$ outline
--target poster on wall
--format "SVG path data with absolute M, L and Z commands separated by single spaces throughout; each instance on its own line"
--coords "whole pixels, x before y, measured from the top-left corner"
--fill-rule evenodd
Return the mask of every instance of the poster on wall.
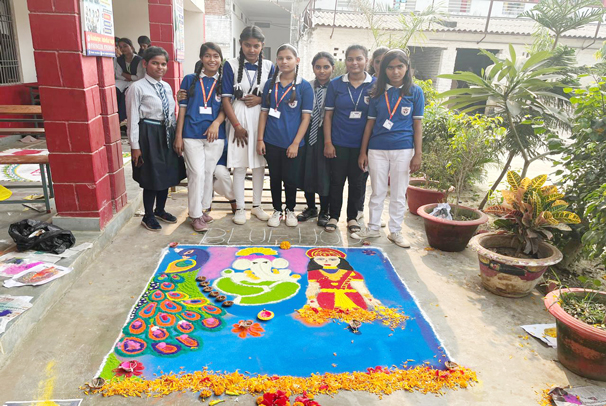
M 173 12 L 174 34 L 175 58 L 177 62 L 183 62 L 185 57 L 185 53 L 184 26 L 184 17 L 183 0 L 173 0 Z
M 115 57 L 114 23 L 112 5 L 112 0 L 81 0 L 81 9 L 83 45 L 83 51 L 86 56 L 94 56 Z

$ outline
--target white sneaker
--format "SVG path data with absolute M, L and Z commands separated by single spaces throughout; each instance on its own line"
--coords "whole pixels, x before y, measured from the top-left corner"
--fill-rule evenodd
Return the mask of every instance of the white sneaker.
M 272 215 L 267 222 L 268 226 L 271 227 L 278 227 L 280 224 L 281 219 L 282 221 L 282 212 L 278 211 L 274 211 Z
M 257 217 L 259 220 L 264 221 L 268 221 L 270 217 L 261 207 L 262 206 L 256 206 L 258 207 L 253 207 L 251 210 L 251 214 Z
M 235 224 L 242 225 L 246 223 L 246 214 L 244 209 L 237 209 L 232 220 Z
M 380 231 L 378 230 L 373 230 L 368 227 L 367 227 L 365 228 L 364 228 L 358 232 L 351 235 L 354 238 L 360 239 L 369 238 L 376 238 L 381 236 Z
M 401 232 L 395 232 L 397 233 L 392 233 L 388 235 L 388 239 L 397 245 L 404 248 L 409 248 L 410 246 L 410 242 L 403 236 Z
M 291 210 L 286 209 L 286 218 L 285 222 L 287 226 L 291 227 L 295 227 L 298 225 L 298 221 L 294 213 L 295 212 L 289 211 Z
M 360 220 L 364 219 L 364 212 L 362 211 L 358 211 L 358 213 L 356 219 L 358 221 L 362 221 Z

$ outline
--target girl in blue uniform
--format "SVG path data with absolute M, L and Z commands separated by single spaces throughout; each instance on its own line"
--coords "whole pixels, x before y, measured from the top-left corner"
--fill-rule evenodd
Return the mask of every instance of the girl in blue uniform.
M 368 167 L 370 174 L 372 190 L 369 205 L 369 226 L 358 234 L 360 238 L 380 237 L 379 231 L 384 202 L 389 186 L 390 192 L 389 217 L 389 240 L 401 247 L 409 247 L 410 244 L 401 232 L 406 204 L 406 192 L 409 182 L 409 174 L 416 171 L 420 168 L 422 156 L 422 121 L 424 110 L 424 96 L 421 88 L 413 84 L 409 58 L 402 50 L 391 50 L 383 56 L 376 85 L 372 90 L 369 112 L 358 163 L 361 171 Z
M 343 192 L 345 181 L 349 182 L 347 209 L 347 221 L 349 233 L 355 233 L 361 230 L 356 219 L 358 215 L 359 202 L 362 197 L 362 186 L 363 172 L 358 166 L 358 160 L 363 133 L 366 124 L 369 102 L 369 91 L 376 79 L 364 71 L 368 61 L 368 50 L 359 44 L 348 47 L 345 54 L 347 74 L 333 79 L 329 84 L 326 97 L 324 124 L 324 133 L 325 141 L 324 156 L 330 160 L 331 177 L 329 207 L 330 219 L 325 227 L 326 231 L 332 232 L 336 230 L 343 202 Z
M 259 119 L 257 150 L 259 155 L 265 156 L 268 164 L 270 176 L 270 186 L 274 211 L 268 222 L 268 226 L 273 227 L 279 226 L 281 219 L 285 217 L 287 226 L 294 227 L 298 225 L 294 210 L 296 203 L 296 191 L 301 182 L 300 178 L 302 158 L 301 150 L 304 144 L 303 138 L 308 128 L 313 107 L 314 95 L 311 84 L 298 76 L 299 62 L 298 53 L 292 45 L 284 44 L 277 49 L 277 65 L 273 77 L 265 86 L 263 94 L 263 102 Z M 285 216 L 282 210 L 282 183 L 284 183 L 286 202 Z
M 330 181 L 330 172 L 329 161 L 324 155 L 324 144 L 323 123 L 327 88 L 334 69 L 335 62 L 333 56 L 326 52 L 319 52 L 312 60 L 312 66 L 315 77 L 310 83 L 314 91 L 314 105 L 309 128 L 305 137 L 306 148 L 303 168 L 304 172 L 303 188 L 307 204 L 307 208 L 296 217 L 300 223 L 318 216 L 317 226 L 325 227 L 330 218 L 328 214 Z M 320 212 L 318 213 L 315 202 L 316 192 L 320 198 Z
M 210 208 L 213 194 L 213 175 L 218 161 L 223 153 L 225 137 L 224 121 L 225 117 L 221 104 L 221 73 L 222 53 L 219 46 L 211 42 L 207 42 L 201 46 L 199 55 L 201 63 L 196 65 L 195 74 L 186 75 L 181 84 L 181 89 L 186 90 L 186 98 L 180 101 L 179 116 L 177 123 L 176 136 L 174 147 L 177 154 L 184 156 L 187 170 L 188 182 L 188 207 L 193 229 L 198 232 L 207 231 L 208 223 L 214 220 L 207 212 Z

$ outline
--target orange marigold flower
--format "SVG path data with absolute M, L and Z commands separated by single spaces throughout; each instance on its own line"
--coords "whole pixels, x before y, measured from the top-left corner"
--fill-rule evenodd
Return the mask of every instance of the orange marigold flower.
M 280 244 L 280 248 L 284 250 L 287 250 L 291 248 L 291 245 L 289 241 L 282 241 Z

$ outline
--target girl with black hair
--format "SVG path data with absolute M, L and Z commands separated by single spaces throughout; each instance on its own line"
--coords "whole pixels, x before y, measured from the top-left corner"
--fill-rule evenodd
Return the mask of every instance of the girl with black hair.
M 312 67 L 316 78 L 310 82 L 314 92 L 314 104 L 308 131 L 305 137 L 304 174 L 303 187 L 307 204 L 307 208 L 296 217 L 299 222 L 303 222 L 313 218 L 318 217 L 317 225 L 322 227 L 326 226 L 329 219 L 328 211 L 329 203 L 330 173 L 329 161 L 324 155 L 324 139 L 323 128 L 324 112 L 327 88 L 334 69 L 335 62 L 333 56 L 326 52 L 319 52 L 312 60 Z M 320 196 L 320 213 L 317 211 L 315 197 L 316 193 Z
M 174 147 L 176 154 L 184 156 L 187 170 L 188 184 L 188 207 L 193 229 L 197 232 L 202 232 L 208 229 L 207 223 L 212 222 L 213 218 L 208 213 L 211 206 L 213 191 L 213 175 L 218 161 L 223 153 L 225 138 L 225 131 L 224 126 L 225 114 L 222 108 L 221 98 L 222 52 L 219 46 L 211 42 L 203 43 L 199 53 L 200 61 L 196 65 L 195 73 L 185 76 L 181 84 L 181 89 L 186 90 L 186 98 L 179 101 L 180 105 Z
M 385 53 L 389 51 L 389 47 L 382 46 L 377 48 L 373 51 L 371 59 L 369 65 L 368 73 L 376 77 L 379 71 L 382 58 Z
M 422 121 L 424 110 L 424 97 L 422 89 L 413 83 L 409 57 L 406 53 L 399 49 L 389 51 L 383 56 L 376 85 L 372 90 L 369 112 L 358 163 L 361 170 L 369 169 L 372 189 L 369 205 L 369 226 L 358 234 L 360 238 L 379 237 L 380 221 L 388 188 L 390 189 L 389 220 L 389 239 L 397 245 L 405 248 L 411 245 L 402 234 L 401 228 L 406 206 L 406 192 L 409 182 L 409 174 L 418 170 L 421 166 L 422 148 Z
M 137 55 L 142 56 L 147 48 L 151 46 L 151 41 L 149 37 L 145 36 L 139 36 L 137 41 L 139 45 L 140 48 Z
M 185 178 L 185 170 L 183 162 L 173 150 L 175 119 L 175 103 L 172 88 L 161 79 L 166 73 L 169 60 L 168 53 L 161 47 L 151 47 L 146 50 L 143 65 L 146 72 L 143 79 L 132 84 L 126 95 L 126 103 L 128 118 L 128 134 L 131 148 L 133 171 L 133 178 L 143 189 L 143 199 L 145 214 L 141 224 L 150 231 L 158 231 L 162 228 L 156 219 L 169 223 L 176 223 L 176 217 L 164 210 L 169 188 L 178 185 L 181 180 Z
M 274 211 L 268 222 L 268 226 L 277 227 L 284 216 L 287 226 L 294 227 L 299 224 L 294 213 L 297 188 L 300 184 L 302 157 L 300 151 L 304 145 L 303 139 L 308 128 L 313 107 L 314 95 L 311 85 L 298 75 L 300 58 L 297 51 L 292 45 L 284 44 L 277 49 L 277 67 L 271 80 L 265 86 L 263 94 L 263 102 L 259 119 L 257 150 L 258 154 L 266 157 L 268 163 L 270 178 L 270 186 Z M 284 184 L 286 203 L 285 216 L 282 209 L 282 184 Z
M 262 51 L 265 38 L 261 30 L 255 26 L 249 26 L 244 28 L 240 36 L 240 48 L 239 57 L 229 60 L 225 63 L 223 75 L 223 105 L 229 124 L 227 128 L 229 145 L 228 149 L 227 166 L 233 169 L 233 185 L 237 208 L 232 222 L 243 225 L 246 221 L 244 195 L 244 185 L 247 168 L 252 168 L 253 196 L 253 205 L 251 214 L 264 221 L 268 220 L 269 216 L 261 207 L 264 173 L 266 162 L 263 156 L 256 153 L 257 133 L 258 129 L 262 90 L 269 77 L 273 74 L 273 65 L 271 61 L 264 59 Z
M 118 42 L 118 46 L 121 52 L 120 56 L 114 59 L 115 83 L 117 97 L 119 118 L 120 122 L 126 121 L 125 90 L 134 82 L 143 78 L 145 74 L 145 70 L 142 63 L 143 58 L 135 53 L 135 49 L 130 39 L 126 38 L 121 38 Z
M 335 232 L 343 204 L 343 192 L 346 179 L 349 185 L 347 207 L 347 229 L 352 234 L 359 232 L 361 228 L 357 220 L 360 200 L 364 198 L 363 172 L 359 169 L 357 162 L 367 117 L 369 101 L 369 91 L 375 79 L 365 71 L 368 60 L 368 50 L 362 45 L 350 45 L 345 52 L 347 73 L 332 80 L 328 87 L 326 99 L 324 126 L 325 145 L 324 156 L 330 160 L 330 219 L 324 228 L 327 232 Z

